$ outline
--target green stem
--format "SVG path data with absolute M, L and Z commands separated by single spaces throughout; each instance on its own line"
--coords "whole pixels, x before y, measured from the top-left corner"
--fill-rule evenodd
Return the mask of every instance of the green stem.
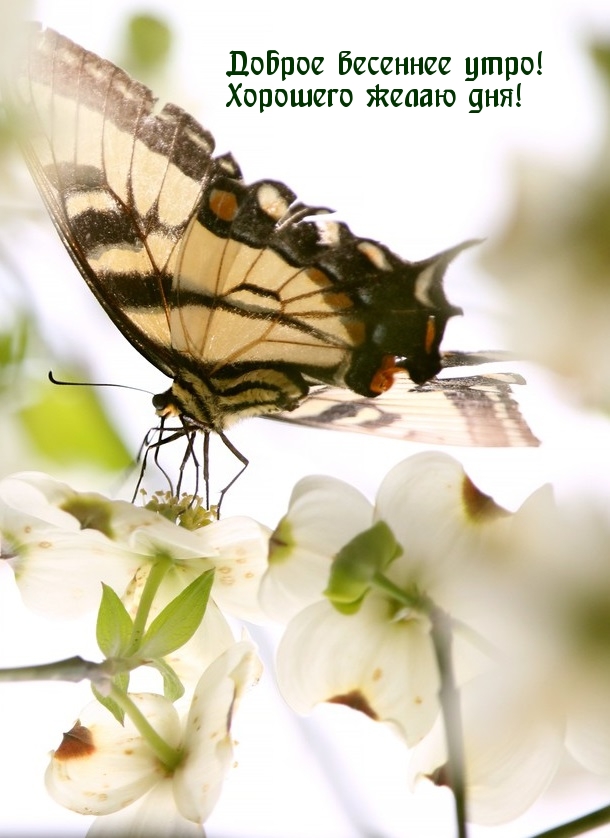
M 130 719 L 138 731 L 154 751 L 158 758 L 167 769 L 169 773 L 173 772 L 180 762 L 182 756 L 180 750 L 173 748 L 158 734 L 132 700 L 125 692 L 113 687 L 109 696 L 114 700 Z
M 418 592 L 408 593 L 399 588 L 382 574 L 377 572 L 372 579 L 372 586 L 387 594 L 405 606 L 429 615 L 434 606 L 433 602 L 427 597 Z M 453 629 L 461 634 L 475 647 L 494 660 L 498 660 L 500 656 L 500 650 L 464 622 L 445 615 L 445 619 L 449 620 Z
M 97 680 L 100 675 L 107 676 L 107 669 L 104 664 L 88 661 L 78 656 L 44 664 L 0 669 L 0 681 L 13 682 L 51 680 L 62 680 L 76 682 L 86 679 Z
M 136 659 L 110 658 L 100 663 L 86 660 L 78 656 L 49 663 L 18 667 L 0 669 L 0 682 L 49 681 L 64 681 L 77 682 L 88 679 L 99 688 L 108 683 L 111 678 L 118 673 L 129 671 L 140 666 L 142 662 Z
M 375 572 L 371 581 L 373 587 L 389 595 L 404 606 L 423 612 L 428 613 L 431 603 L 427 597 L 423 596 L 418 592 L 408 593 L 401 589 L 383 574 L 379 572 Z
M 458 689 L 455 680 L 452 658 L 452 621 L 442 609 L 432 605 L 429 615 L 431 620 L 431 635 L 436 656 L 440 677 L 439 699 L 443 716 L 448 759 L 447 768 L 449 785 L 454 794 L 456 811 L 456 820 L 459 838 L 467 838 L 466 817 L 466 794 L 465 785 L 463 733 Z
M 161 554 L 156 562 L 152 565 L 144 586 L 140 599 L 134 621 L 131 638 L 125 656 L 128 657 L 136 652 L 139 648 L 146 626 L 150 612 L 151 607 L 159 587 L 168 570 L 172 564 L 171 559 Z
M 466 815 L 466 792 L 465 787 L 463 734 L 458 689 L 455 682 L 452 657 L 452 631 L 456 626 L 450 616 L 436 605 L 430 598 L 416 590 L 410 593 L 403 591 L 381 573 L 375 573 L 372 580 L 372 585 L 407 607 L 427 614 L 431 622 L 431 635 L 440 676 L 439 698 L 444 724 L 448 758 L 447 762 L 450 786 L 453 792 L 455 800 L 458 838 L 467 838 Z
M 563 825 L 533 836 L 533 838 L 573 838 L 603 825 L 610 823 L 610 806 L 606 806 Z

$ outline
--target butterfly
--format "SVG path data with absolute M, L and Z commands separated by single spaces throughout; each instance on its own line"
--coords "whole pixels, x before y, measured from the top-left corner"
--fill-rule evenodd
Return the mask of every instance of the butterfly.
M 159 110 L 152 92 L 117 67 L 52 30 L 33 25 L 5 92 L 5 100 L 23 125 L 21 142 L 26 162 L 63 243 L 92 291 L 121 332 L 143 356 L 173 381 L 169 389 L 152 399 L 162 423 L 173 417 L 180 423 L 171 438 L 187 435 L 191 452 L 195 431 L 215 432 L 246 467 L 247 459 L 230 443 L 224 431 L 237 419 L 265 415 L 311 423 L 313 409 L 339 396 L 344 406 L 352 395 L 362 411 L 379 402 L 379 420 L 361 423 L 359 429 L 379 430 L 401 422 L 383 420 L 382 393 L 392 406 L 385 416 L 402 417 L 403 390 L 431 380 L 442 369 L 440 346 L 448 319 L 462 312 L 446 300 L 442 279 L 448 263 L 471 242 L 466 242 L 420 262 L 403 260 L 379 242 L 354 235 L 346 224 L 319 218 L 331 210 L 303 205 L 285 184 L 268 179 L 246 185 L 232 154 L 214 156 L 213 136 L 190 115 L 172 103 Z M 503 419 L 521 415 L 506 391 L 496 387 L 509 411 L 487 411 L 487 425 L 501 429 L 483 444 L 508 444 Z M 482 403 L 481 389 L 461 387 L 463 404 Z M 521 433 L 510 437 L 519 444 L 533 444 L 534 438 L 521 419 Z M 329 424 L 339 424 L 336 410 L 326 413 Z M 410 382 L 401 389 L 392 387 L 396 378 Z

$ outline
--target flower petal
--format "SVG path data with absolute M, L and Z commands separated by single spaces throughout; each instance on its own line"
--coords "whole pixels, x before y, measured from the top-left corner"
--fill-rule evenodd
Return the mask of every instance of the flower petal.
M 167 774 L 165 768 L 127 717 L 123 727 L 98 702 L 93 702 L 84 709 L 78 722 L 64 738 L 60 746 L 53 754 L 45 775 L 47 789 L 52 797 L 63 806 L 79 813 L 100 815 L 116 811 L 130 804 L 147 792 Z M 160 736 L 173 747 L 179 747 L 181 730 L 178 716 L 172 704 L 161 696 L 150 694 L 130 694 L 131 698 Z
M 470 682 L 461 691 L 462 721 L 464 732 L 468 819 L 476 823 L 490 826 L 513 820 L 529 808 L 548 786 L 556 771 L 563 751 L 564 719 L 528 691 L 519 692 L 507 678 L 498 679 L 482 676 Z M 443 724 L 440 718 L 431 734 L 416 750 L 410 768 L 415 778 L 432 775 L 440 769 L 441 773 L 446 759 Z
M 199 532 L 206 535 L 215 552 L 215 556 L 211 563 L 216 569 L 213 588 L 213 597 L 223 611 L 238 618 L 256 623 L 266 622 L 268 618 L 259 603 L 258 595 L 262 578 L 268 566 L 267 559 L 270 530 L 247 517 L 231 517 L 211 524 Z
M 219 797 L 224 777 L 232 762 L 233 752 L 230 730 L 232 716 L 245 689 L 257 680 L 260 675 L 260 664 L 253 645 L 245 640 L 233 646 L 209 666 L 196 687 L 184 733 L 185 757 L 174 773 L 174 795 L 179 810 L 184 817 L 194 822 L 203 823 L 211 812 Z
M 421 589 L 430 592 L 440 604 L 444 604 L 442 593 L 446 587 L 451 592 L 455 579 L 463 581 L 465 563 L 470 563 L 484 552 L 486 531 L 504 527 L 510 519 L 508 513 L 475 486 L 465 473 L 461 463 L 449 455 L 432 451 L 414 455 L 393 468 L 384 479 L 377 496 L 375 518 L 386 522 L 403 548 L 404 556 L 392 565 L 388 574 L 400 585 L 416 583 Z
M 262 582 L 260 596 L 265 611 L 274 619 L 284 622 L 304 607 L 320 599 L 326 586 L 332 558 L 344 545 L 360 532 L 369 528 L 372 522 L 373 507 L 360 492 L 347 484 L 333 478 L 313 476 L 300 481 L 293 491 L 288 511 L 271 538 L 269 568 Z
M 176 809 L 171 778 L 166 778 L 161 781 L 144 796 L 129 806 L 117 812 L 97 818 L 87 833 L 87 838 L 157 838 L 205 838 L 205 832 L 201 825 L 185 819 Z
M 254 622 L 262 622 L 267 619 L 258 602 L 258 591 L 261 578 L 267 567 L 268 530 L 248 517 L 235 517 L 213 522 L 196 530 L 189 531 L 157 515 L 157 520 L 133 532 L 130 542 L 134 549 L 152 555 L 159 552 L 169 555 L 176 564 L 183 566 L 185 586 L 205 569 L 213 566 L 216 570 L 213 592 L 214 597 L 224 610 L 236 617 Z
M 141 561 L 141 557 L 134 555 L 95 530 L 72 532 L 56 529 L 38 530 L 29 543 L 22 545 L 12 564 L 17 584 L 25 605 L 33 611 L 50 616 L 72 618 L 95 609 L 99 605 L 102 581 L 120 592 L 124 589 Z
M 277 660 L 278 684 L 286 700 L 297 712 L 308 713 L 319 702 L 329 701 L 346 704 L 365 713 L 374 719 L 395 724 L 411 746 L 416 743 L 430 730 L 438 711 L 438 672 L 426 620 L 418 618 L 393 620 L 387 603 L 379 597 L 368 596 L 357 614 L 341 615 L 326 600 L 308 607 L 290 622 L 278 649 Z
M 607 681 L 600 672 L 600 677 L 579 682 L 580 689 L 569 716 L 566 743 L 568 750 L 587 770 L 606 776 L 610 771 L 610 714 L 608 710 L 610 703 L 610 696 Z
M 71 516 L 60 508 L 62 503 L 78 494 L 66 484 L 62 483 L 43 473 L 37 472 L 22 472 L 7 477 L 0 482 L 0 506 L 8 508 L 16 512 L 23 512 L 42 522 L 71 529 L 77 529 L 78 525 Z

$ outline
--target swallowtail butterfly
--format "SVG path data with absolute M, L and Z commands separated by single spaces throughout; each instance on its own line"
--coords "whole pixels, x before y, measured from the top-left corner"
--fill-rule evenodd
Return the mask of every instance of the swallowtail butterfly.
M 157 111 L 153 93 L 120 69 L 55 32 L 33 26 L 6 91 L 6 102 L 24 126 L 22 144 L 26 161 L 64 245 L 101 305 L 134 347 L 174 382 L 152 401 L 160 417 L 178 416 L 182 435 L 215 431 L 246 465 L 223 433 L 231 422 L 244 417 L 270 414 L 287 420 L 393 433 L 403 426 L 407 391 L 431 380 L 441 369 L 440 345 L 447 320 L 461 311 L 445 298 L 441 279 L 448 264 L 469 242 L 420 262 L 404 261 L 378 242 L 355 236 L 345 224 L 315 218 L 329 210 L 301 205 L 286 185 L 269 179 L 246 185 L 231 154 L 213 157 L 214 138 L 187 113 L 172 103 Z M 400 435 L 420 440 L 457 441 L 441 424 L 455 412 L 465 429 L 461 443 L 491 445 L 536 444 L 504 382 L 480 378 L 469 385 L 444 382 L 426 385 L 440 406 L 441 428 L 436 432 L 434 414 L 420 428 L 414 420 Z M 483 407 L 482 431 L 476 436 L 477 407 Z M 396 375 L 406 382 L 390 389 Z

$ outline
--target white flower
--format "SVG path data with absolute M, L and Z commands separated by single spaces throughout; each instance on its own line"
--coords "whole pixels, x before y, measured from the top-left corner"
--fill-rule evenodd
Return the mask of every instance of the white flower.
M 608 657 L 610 637 L 610 579 L 607 548 L 610 534 L 606 516 L 572 503 L 556 504 L 547 486 L 532 495 L 514 515 L 495 548 L 495 569 L 486 585 L 492 596 L 498 654 L 493 666 L 461 687 L 460 696 L 464 734 L 466 781 L 469 820 L 489 825 L 510 821 L 524 812 L 550 784 L 567 750 L 587 771 L 610 776 L 610 667 Z M 411 767 L 414 777 L 429 776 L 442 785 L 446 758 L 442 725 L 438 722 L 430 735 L 416 749 Z
M 165 582 L 167 591 L 181 589 L 205 570 L 216 568 L 213 598 L 235 616 L 253 621 L 264 619 L 257 600 L 259 581 L 266 567 L 267 533 L 264 528 L 248 518 L 224 519 L 192 531 L 176 525 L 159 514 L 123 501 L 110 500 L 96 493 L 80 493 L 46 475 L 31 473 L 11 476 L 0 483 L 0 532 L 2 536 L 2 555 L 11 564 L 25 604 L 42 613 L 64 617 L 74 616 L 95 608 L 99 602 L 101 580 L 121 594 L 129 588 L 132 596 L 141 587 L 152 564 L 161 557 L 169 557 L 174 562 Z
M 395 723 L 411 746 L 427 734 L 438 712 L 438 673 L 425 609 L 401 605 L 388 593 L 372 587 L 354 613 L 340 613 L 324 595 L 333 563 L 341 547 L 378 522 L 386 522 L 402 554 L 388 564 L 383 573 L 400 590 L 421 599 L 428 596 L 456 617 L 473 617 L 472 609 L 481 609 L 478 586 L 468 580 L 488 557 L 485 549 L 505 526 L 510 517 L 472 484 L 457 461 L 445 454 L 427 453 L 409 458 L 390 472 L 381 485 L 375 507 L 351 487 L 329 478 L 310 478 L 296 487 L 288 512 L 271 538 L 270 565 L 261 587 L 261 601 L 271 615 L 293 614 L 277 652 L 278 683 L 289 704 L 304 713 L 321 701 L 339 702 L 359 709 L 376 719 Z
M 517 354 L 534 360 L 569 380 L 570 394 L 577 394 L 590 406 L 608 411 L 610 407 L 610 251 L 608 245 L 610 193 L 610 134 L 607 125 L 599 153 L 569 173 L 543 159 L 521 161 L 515 172 L 515 199 L 511 214 L 497 241 L 483 258 L 483 266 L 499 279 L 503 300 L 503 323 Z M 608 91 L 607 51 L 599 47 L 597 54 L 600 76 Z
M 172 704 L 161 696 L 150 694 L 130 694 L 131 698 L 154 730 L 177 755 L 177 763 L 173 768 L 163 762 L 149 741 L 142 736 L 128 717 L 122 727 L 100 704 L 94 703 L 85 708 L 79 720 L 54 753 L 46 774 L 47 789 L 57 802 L 77 812 L 102 816 L 93 825 L 90 835 L 153 836 L 194 836 L 203 834 L 201 827 L 217 802 L 224 777 L 233 760 L 233 748 L 230 733 L 231 720 L 245 689 L 257 680 L 260 674 L 260 665 L 253 646 L 249 642 L 243 641 L 233 645 L 208 667 L 196 686 L 187 716 L 181 719 Z
M 326 477 L 306 477 L 295 486 L 289 502 L 289 513 L 282 519 L 271 538 L 269 557 L 270 571 L 265 574 L 260 592 L 261 601 L 268 614 L 277 620 L 286 621 L 307 605 L 319 600 L 326 586 L 332 558 L 346 543 L 373 523 L 373 508 L 367 499 L 354 488 L 337 479 Z
M 115 589 L 123 590 L 142 560 L 113 536 L 113 517 L 133 515 L 136 525 L 146 519 L 146 511 L 118 501 L 113 503 L 97 495 L 80 495 L 68 486 L 42 474 L 28 473 L 8 477 L 0 482 L 0 532 L 2 539 L 2 556 L 11 566 L 25 604 L 32 609 L 48 615 L 67 617 L 75 617 L 96 607 L 100 598 L 100 578 Z M 73 514 L 66 509 L 77 505 L 81 514 Z M 86 506 L 91 511 L 90 520 L 84 520 Z
M 565 717 L 542 683 L 535 690 L 533 682 L 522 684 L 519 672 L 513 671 L 485 673 L 460 688 L 460 700 L 465 750 L 465 767 L 468 820 L 483 825 L 496 825 L 514 819 L 528 809 L 547 788 L 554 776 L 564 751 Z M 440 718 L 427 738 L 415 750 L 409 767 L 414 781 L 428 776 L 438 785 L 445 785 L 445 734 Z

